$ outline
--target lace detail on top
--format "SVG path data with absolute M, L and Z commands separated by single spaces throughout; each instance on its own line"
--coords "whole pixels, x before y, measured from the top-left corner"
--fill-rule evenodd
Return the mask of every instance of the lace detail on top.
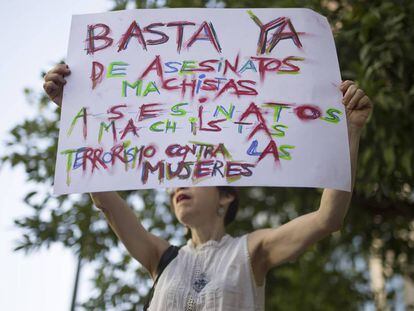
M 158 281 L 149 310 L 154 311 L 168 310 L 187 311 L 200 310 L 205 311 L 236 310 L 240 311 L 255 310 L 259 311 L 264 310 L 264 289 L 265 285 L 261 286 L 256 285 L 253 275 L 247 247 L 247 235 L 240 237 L 234 238 L 227 234 L 219 241 L 211 240 L 196 247 L 190 239 L 185 246 L 181 248 L 178 255 L 166 268 Z

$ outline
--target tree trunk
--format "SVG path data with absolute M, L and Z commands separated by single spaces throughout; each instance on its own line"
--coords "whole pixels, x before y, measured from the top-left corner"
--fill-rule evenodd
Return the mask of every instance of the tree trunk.
M 71 305 L 70 311 L 75 311 L 77 296 L 79 282 L 80 276 L 81 265 L 82 259 L 80 254 L 79 254 L 77 266 L 75 278 L 73 293 Z
M 407 311 L 414 311 L 414 283 L 412 279 L 412 278 L 406 276 L 405 278 L 404 276 L 404 298 L 405 306 Z
M 374 295 L 374 298 L 376 309 L 380 311 L 386 311 L 390 309 L 387 305 L 387 300 L 385 288 L 385 279 L 383 271 L 383 265 L 381 256 L 379 255 L 379 251 L 382 246 L 382 240 L 374 238 L 372 244 L 370 252 L 371 254 L 369 260 L 369 266 L 371 281 L 371 288 Z

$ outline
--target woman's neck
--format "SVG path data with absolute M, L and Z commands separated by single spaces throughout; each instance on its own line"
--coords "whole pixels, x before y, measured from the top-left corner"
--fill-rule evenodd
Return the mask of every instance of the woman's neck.
M 206 226 L 207 227 L 191 228 L 191 233 L 193 245 L 196 247 L 210 240 L 220 241 L 219 240 L 226 234 L 224 226 L 220 226 L 216 227 Z

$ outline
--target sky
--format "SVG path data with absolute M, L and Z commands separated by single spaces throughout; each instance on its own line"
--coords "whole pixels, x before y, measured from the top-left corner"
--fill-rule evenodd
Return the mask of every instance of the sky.
M 2 44 L 0 46 L 0 59 L 4 60 L 0 63 L 0 92 L 2 99 L 3 113 L 0 114 L 0 141 L 4 140 L 10 128 L 21 122 L 33 113 L 24 96 L 23 89 L 28 86 L 38 92 L 42 90 L 43 81 L 40 76 L 42 70 L 47 71 L 57 62 L 66 56 L 71 18 L 72 14 L 96 13 L 108 11 L 114 2 L 106 0 L 44 0 L 30 1 L 16 0 L 10 1 L 0 0 L 0 24 Z M 25 179 L 24 169 L 20 168 L 0 167 L 0 174 L 0 295 L 0 310 L 15 311 L 13 310 L 49 311 L 69 310 L 72 294 L 76 265 L 76 259 L 70 251 L 57 245 L 26 255 L 22 252 L 12 252 L 21 233 L 13 224 L 13 220 L 29 214 L 30 208 L 24 205 L 22 199 L 30 188 Z M 85 284 L 85 272 L 80 291 Z M 0 149 L 5 147 L 0 143 Z

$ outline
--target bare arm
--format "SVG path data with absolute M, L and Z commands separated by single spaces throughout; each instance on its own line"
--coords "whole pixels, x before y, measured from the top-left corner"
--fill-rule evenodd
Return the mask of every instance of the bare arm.
M 90 195 L 95 205 L 98 209 L 102 210 L 108 222 L 112 229 L 125 246 L 131 255 L 141 263 L 150 273 L 154 279 L 156 275 L 156 271 L 160 257 L 169 246 L 168 242 L 146 231 L 131 208 L 127 204 L 116 192 L 101 192 L 97 193 L 91 193 Z M 60 107 L 62 103 L 63 88 L 66 83 L 65 77 L 70 74 L 69 67 L 65 64 L 58 64 L 45 75 L 43 87 L 46 93 L 53 102 Z
M 340 229 L 344 218 L 349 208 L 352 192 L 348 192 L 329 189 L 324 189 L 321 199 L 320 206 L 318 210 L 299 217 L 277 228 L 262 229 L 252 232 L 248 237 L 248 246 L 252 261 L 253 271 L 258 285 L 262 283 L 268 270 L 287 261 L 294 260 L 310 246 L 323 238 Z M 343 100 L 347 110 L 348 120 L 348 132 L 351 164 L 352 190 L 355 180 L 358 151 L 361 130 L 372 108 L 369 98 L 350 81 L 343 82 L 345 95 Z M 361 111 L 365 112 L 363 116 L 357 114 Z
M 156 271 L 160 257 L 169 246 L 168 242 L 146 231 L 131 208 L 127 204 L 119 195 L 117 192 L 101 192 L 90 194 L 95 206 L 103 212 L 109 224 L 115 233 L 125 246 L 131 255 L 143 265 L 150 273 L 154 279 L 156 275 Z
M 330 231 L 334 232 L 340 229 L 349 207 L 355 182 L 359 144 L 360 139 L 361 129 L 354 126 L 350 125 L 348 129 L 350 153 L 351 159 L 352 181 L 351 192 L 349 192 L 331 189 L 324 189 L 321 199 L 320 207 L 317 212 L 318 214 L 318 220 L 323 224 L 329 224 Z

